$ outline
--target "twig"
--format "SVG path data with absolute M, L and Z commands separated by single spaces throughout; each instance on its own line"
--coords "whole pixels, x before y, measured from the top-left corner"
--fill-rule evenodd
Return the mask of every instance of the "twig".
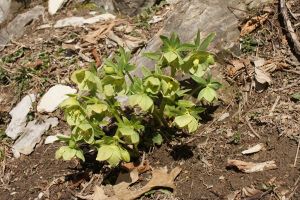
M 250 122 L 246 117 L 245 121 L 246 120 L 248 126 L 255 136 L 259 138 L 260 140 L 261 138 L 261 136 L 255 131 Z
M 295 157 L 294 164 L 293 166 L 296 167 L 297 163 L 298 156 L 300 147 L 300 137 L 298 140 L 298 145 Z
M 286 27 L 289 34 L 288 35 L 292 41 L 294 46 L 295 53 L 299 56 L 300 56 L 300 43 L 298 39 L 297 34 L 295 32 L 291 22 L 288 16 L 288 12 L 285 0 L 280 0 L 280 8 L 284 23 Z
M 288 200 L 292 199 L 292 198 L 297 190 L 298 186 L 299 186 L 300 176 L 299 176 L 294 184 L 294 188 L 292 192 L 287 199 Z
M 300 72 L 298 71 L 293 70 L 289 70 L 283 69 L 283 71 L 296 74 L 299 75 L 300 75 Z
M 280 96 L 277 96 L 277 97 L 269 113 L 269 116 L 273 116 L 273 113 L 280 99 Z

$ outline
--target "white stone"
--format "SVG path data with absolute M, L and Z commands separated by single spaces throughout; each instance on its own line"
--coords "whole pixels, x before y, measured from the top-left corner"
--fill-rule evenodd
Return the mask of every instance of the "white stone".
M 58 84 L 50 88 L 43 96 L 39 102 L 37 107 L 37 111 L 40 112 L 47 112 L 49 113 L 54 111 L 58 108 L 59 104 L 63 102 L 64 100 L 68 98 L 67 94 L 74 94 L 78 91 L 77 90 L 65 85 Z
M 114 15 L 107 13 L 99 15 L 89 18 L 86 19 L 82 17 L 70 17 L 59 20 L 55 23 L 54 28 L 60 28 L 70 26 L 82 26 L 85 24 L 91 24 L 99 22 L 104 21 L 112 20 L 116 18 Z
M 53 15 L 63 6 L 66 1 L 67 0 L 49 0 L 48 3 L 48 12 L 52 15 Z
M 41 136 L 51 127 L 57 126 L 58 124 L 58 119 L 54 117 L 55 118 L 49 118 L 47 119 L 42 123 L 37 122 L 37 120 L 32 121 L 28 123 L 28 124 L 24 130 L 24 132 L 18 139 L 14 144 L 12 148 L 14 153 L 14 155 L 18 155 L 18 153 L 22 153 L 23 154 L 28 155 L 33 151 L 36 144 L 41 141 Z
M 54 142 L 59 140 L 59 139 L 56 135 L 52 135 L 47 137 L 46 138 L 44 144 L 50 144 L 54 143 Z
M 7 136 L 13 139 L 14 140 L 22 133 L 26 125 L 27 116 L 30 111 L 32 108 L 32 103 L 35 102 L 36 98 L 34 94 L 29 94 L 31 95 L 27 95 L 11 110 L 9 114 L 12 116 L 11 121 L 7 128 L 5 132 Z

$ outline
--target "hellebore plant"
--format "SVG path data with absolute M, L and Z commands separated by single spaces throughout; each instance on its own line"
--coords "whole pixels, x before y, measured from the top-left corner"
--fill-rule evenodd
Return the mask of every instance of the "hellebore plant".
M 161 36 L 163 44 L 159 52 L 149 53 L 143 55 L 155 61 L 155 69 L 150 71 L 147 67 L 142 69 L 143 77 L 132 77 L 131 72 L 135 70 L 136 66 L 130 63 L 131 55 L 122 48 L 119 50 L 119 54 L 112 59 L 107 59 L 102 69 L 83 69 L 76 71 L 72 74 L 71 79 L 77 86 L 79 90 L 78 94 L 71 95 L 60 105 L 64 111 L 66 120 L 72 131 L 70 136 L 66 136 L 59 138 L 69 144 L 57 150 L 56 155 L 57 159 L 69 160 L 76 157 L 84 161 L 84 154 L 81 148 L 82 144 L 87 144 L 97 151 L 96 161 L 106 161 L 112 166 L 116 166 L 122 161 L 129 162 L 131 157 L 137 154 L 139 145 L 144 142 L 151 141 L 152 145 L 159 145 L 163 142 L 162 131 L 172 127 L 192 133 L 198 129 L 200 119 L 199 114 L 205 110 L 202 106 L 204 101 L 211 103 L 218 98 L 216 90 L 220 88 L 220 83 L 214 81 L 209 73 L 210 66 L 214 64 L 213 55 L 206 50 L 216 34 L 209 35 L 201 42 L 199 31 L 193 44 L 182 43 L 176 34 L 172 34 L 170 38 Z M 175 78 L 179 73 L 190 75 L 196 87 L 188 88 Z M 191 95 L 199 94 L 196 103 L 190 100 Z M 151 124 L 150 127 L 144 124 Z

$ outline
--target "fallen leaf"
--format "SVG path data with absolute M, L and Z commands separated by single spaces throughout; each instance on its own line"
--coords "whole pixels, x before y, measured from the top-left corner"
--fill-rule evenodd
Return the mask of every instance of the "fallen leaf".
M 256 145 L 247 149 L 247 150 L 242 151 L 242 155 L 243 153 L 244 155 L 256 153 L 260 151 L 264 148 L 264 144 L 262 143 L 260 143 Z
M 141 38 L 135 37 L 128 35 L 124 35 L 123 37 L 125 44 L 128 49 L 128 50 L 133 51 L 134 51 L 138 48 L 144 45 L 146 41 L 145 40 Z
M 255 67 L 255 78 L 258 83 L 262 84 L 269 83 L 267 84 L 272 84 L 272 80 L 270 74 L 267 72 L 266 72 L 263 70 L 257 67 Z
M 254 186 L 250 186 L 252 187 L 244 187 L 242 190 L 242 197 L 249 197 L 260 196 L 263 192 L 260 190 L 254 188 Z
M 104 25 L 100 26 L 100 28 L 87 34 L 87 35 L 83 37 L 83 40 L 92 44 L 97 44 L 97 42 L 103 35 L 103 34 L 108 27 L 107 25 Z
M 108 198 L 108 196 L 106 196 L 102 187 L 96 185 L 94 188 L 94 192 L 92 198 L 92 200 L 104 200 Z
M 240 190 L 235 190 L 237 191 L 234 191 L 228 195 L 226 197 L 227 200 L 235 200 L 238 195 L 240 192 Z
M 230 65 L 227 66 L 227 71 L 228 75 L 232 77 L 232 76 L 236 75 L 237 72 L 242 69 L 245 68 L 245 65 L 243 61 L 239 60 L 232 60 L 231 62 L 230 60 Z
M 252 32 L 261 25 L 268 19 L 269 13 L 266 13 L 260 16 L 257 16 L 253 17 L 249 20 L 242 26 L 240 35 L 243 36 L 244 36 Z
M 125 163 L 121 164 L 121 167 L 126 170 L 129 171 L 133 171 L 131 170 L 137 169 L 139 173 L 140 174 L 141 174 L 151 169 L 151 167 L 148 160 L 144 160 L 143 162 L 139 164 L 131 162 L 129 163 Z
M 114 186 L 113 187 L 114 195 L 106 198 L 103 196 L 104 192 L 100 190 L 102 189 L 97 188 L 96 192 L 98 193 L 99 198 L 93 198 L 93 200 L 103 200 L 103 198 L 106 200 L 132 200 L 136 199 L 145 193 L 157 188 L 161 187 L 162 188 L 169 188 L 174 190 L 175 188 L 174 179 L 178 176 L 182 169 L 178 167 L 174 168 L 169 174 L 166 167 L 163 168 L 159 168 L 152 171 L 152 177 L 151 179 L 146 185 L 139 189 L 135 190 L 130 190 L 129 187 L 132 183 L 130 183 L 122 182 Z
M 228 160 L 227 162 L 227 166 L 230 167 L 234 166 L 235 167 L 236 167 L 241 171 L 245 173 L 250 173 L 262 171 L 267 170 L 275 169 L 277 168 L 277 164 L 276 166 L 275 161 L 268 161 L 260 163 L 246 162 L 238 160 Z

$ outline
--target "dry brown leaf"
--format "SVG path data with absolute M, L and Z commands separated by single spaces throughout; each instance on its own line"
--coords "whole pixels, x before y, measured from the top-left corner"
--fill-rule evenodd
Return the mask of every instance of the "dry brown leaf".
M 128 163 L 124 163 L 120 166 L 124 169 L 128 171 L 131 171 L 137 168 L 137 169 L 139 173 L 140 174 L 141 174 L 151 169 L 151 167 L 148 160 L 144 160 L 142 163 L 138 164 L 132 162 Z
M 92 200 L 104 200 L 108 198 L 108 196 L 106 196 L 102 187 L 96 185 L 94 188 L 94 192 L 93 195 Z
M 245 66 L 244 62 L 243 62 L 240 60 L 234 60 L 230 61 L 230 63 L 232 65 L 228 65 L 227 69 L 228 75 L 232 77 L 233 76 L 241 69 L 245 68 Z
M 240 190 L 235 190 L 237 191 L 234 191 L 228 195 L 226 197 L 227 200 L 236 200 L 238 195 L 240 192 Z
M 164 168 L 154 169 L 152 173 L 152 177 L 150 181 L 143 187 L 137 190 L 130 190 L 129 187 L 132 183 L 129 183 L 123 182 L 113 186 L 114 195 L 110 197 L 105 198 L 105 200 L 132 200 L 136 199 L 145 193 L 152 190 L 154 188 L 160 187 L 167 188 L 175 189 L 175 186 L 174 181 L 181 171 L 181 168 L 178 167 L 174 168 L 169 174 L 167 169 L 166 167 Z M 104 193 L 98 188 L 95 192 L 98 192 L 100 197 L 102 197 Z M 104 200 L 100 198 L 98 199 L 94 198 L 93 200 Z
M 97 68 L 101 66 L 101 57 L 96 48 L 95 47 L 92 51 L 92 54 L 95 60 L 95 64 Z
M 256 81 L 260 83 L 261 84 L 266 84 L 264 83 L 272 84 L 272 80 L 270 74 L 259 68 L 255 67 L 255 77 Z
M 123 37 L 125 44 L 130 51 L 133 51 L 142 46 L 146 41 L 143 39 L 138 37 L 134 37 L 129 35 L 124 35 L 124 39 Z
M 253 17 L 249 20 L 242 26 L 240 35 L 243 36 L 244 36 L 252 32 L 261 25 L 268 19 L 269 13 L 266 13 L 260 16 L 257 16 Z
M 242 190 L 242 197 L 249 197 L 260 196 L 263 192 L 260 190 L 254 188 L 254 186 L 250 186 L 252 187 L 244 187 Z
M 277 164 L 276 166 L 275 161 L 268 161 L 260 163 L 246 162 L 238 160 L 228 160 L 227 162 L 227 166 L 230 167 L 234 166 L 235 167 L 236 167 L 241 171 L 245 173 L 250 173 L 262 171 L 267 170 L 275 169 L 277 168 Z
M 97 42 L 102 36 L 104 32 L 108 27 L 108 25 L 102 25 L 99 29 L 91 32 L 86 35 L 83 39 L 83 40 L 92 44 L 97 44 Z

